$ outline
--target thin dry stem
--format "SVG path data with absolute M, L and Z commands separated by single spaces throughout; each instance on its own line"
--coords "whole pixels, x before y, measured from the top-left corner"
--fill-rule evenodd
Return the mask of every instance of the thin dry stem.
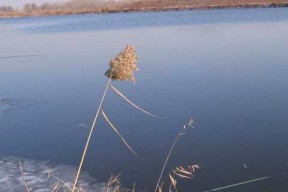
M 93 131 L 95 127 L 96 123 L 99 113 L 104 101 L 106 94 L 108 90 L 109 85 L 111 81 L 111 76 L 108 81 L 102 97 L 98 108 L 94 119 L 91 127 L 90 130 L 86 143 L 81 159 L 77 173 L 72 190 L 72 192 L 74 192 L 76 188 L 76 187 L 79 177 L 82 167 L 87 151 L 90 141 Z
M 51 191 L 52 192 L 56 192 L 60 189 L 58 188 L 61 188 L 61 184 L 60 186 L 58 182 Z
M 184 134 L 180 133 L 176 136 L 176 137 L 171 147 L 167 156 L 164 164 L 161 171 L 158 181 L 155 188 L 154 192 L 157 192 L 157 188 L 159 187 L 159 184 L 161 180 L 165 169 L 169 159 L 170 159 L 171 155 L 172 152 L 175 146 L 175 145 L 180 137 Z
M 153 117 L 160 118 L 164 118 L 166 117 L 162 117 L 158 116 L 146 111 L 135 104 L 130 100 L 123 94 L 111 84 L 110 85 L 110 86 L 113 90 L 114 91 L 120 96 L 124 99 L 131 105 L 142 112 Z
M 102 114 L 105 119 L 111 127 L 121 139 L 128 149 L 136 156 L 140 158 L 141 158 L 130 146 L 126 141 L 124 138 L 116 128 L 111 122 L 108 118 L 104 111 L 101 109 Z
M 163 166 L 158 180 L 155 188 L 154 192 L 157 192 L 157 188 L 158 189 L 160 188 L 159 184 L 161 180 L 165 169 L 167 165 L 168 161 L 170 158 L 173 150 L 177 142 L 180 137 L 186 134 L 185 131 L 187 127 L 184 125 L 182 130 L 179 131 L 181 132 L 179 132 L 174 140 L 174 141 L 170 149 Z M 193 127 L 194 120 L 190 119 L 188 125 L 189 126 Z
M 108 192 L 108 189 L 112 187 L 113 188 L 114 188 L 113 192 L 117 192 L 118 189 L 119 191 L 120 185 L 120 172 L 119 174 L 115 176 L 113 175 L 111 175 L 107 183 L 105 192 Z

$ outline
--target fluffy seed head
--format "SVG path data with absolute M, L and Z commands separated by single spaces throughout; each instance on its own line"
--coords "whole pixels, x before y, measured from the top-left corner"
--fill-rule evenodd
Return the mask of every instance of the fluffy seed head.
M 135 82 L 134 71 L 137 70 L 138 70 L 137 65 L 137 55 L 134 46 L 130 45 L 127 45 L 117 56 L 111 59 L 110 64 L 109 62 L 110 67 L 105 73 L 105 75 L 109 78 L 111 77 L 112 80 L 131 80 L 134 82 Z

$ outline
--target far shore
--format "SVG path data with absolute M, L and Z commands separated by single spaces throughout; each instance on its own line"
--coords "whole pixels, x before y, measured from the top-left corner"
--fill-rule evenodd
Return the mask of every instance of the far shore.
M 185 0 L 181 0 L 177 1 L 173 0 L 167 0 L 165 1 L 161 0 L 155 1 L 149 0 L 123 4 L 117 4 L 104 6 L 100 6 L 76 8 L 72 8 L 60 7 L 52 9 L 46 10 L 17 11 L 9 12 L 0 12 L 0 18 L 7 18 L 28 17 L 60 15 L 92 14 L 109 13 L 134 12 L 149 12 L 179 10 L 209 9 L 239 8 L 255 8 L 284 7 L 288 7 L 288 0 L 240 0 L 236 1 L 230 0 L 204 0 L 200 2 L 199 1 Z

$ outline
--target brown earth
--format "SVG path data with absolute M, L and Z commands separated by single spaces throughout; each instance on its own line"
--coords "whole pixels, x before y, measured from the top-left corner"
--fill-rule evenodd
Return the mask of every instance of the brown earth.
M 88 7 L 83 7 L 76 9 L 63 6 L 58 6 L 55 8 L 48 10 L 21 11 L 5 13 L 0 13 L 0 18 L 22 17 L 37 16 L 60 15 L 78 14 L 95 13 L 102 13 L 125 12 L 154 11 L 177 10 L 205 9 L 233 8 L 240 8 L 275 7 L 288 7 L 288 0 L 142 0 L 138 1 L 134 1 L 129 3 L 122 3 Z

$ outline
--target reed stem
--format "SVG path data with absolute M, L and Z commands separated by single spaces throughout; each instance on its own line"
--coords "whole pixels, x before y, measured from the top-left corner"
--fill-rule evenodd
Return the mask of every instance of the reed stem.
M 172 152 L 178 140 L 184 133 L 180 132 L 176 137 L 171 147 L 167 156 L 164 164 L 161 171 L 158 181 L 155 188 L 154 192 L 157 192 L 157 190 L 159 187 L 160 182 L 162 178 L 163 174 L 169 159 L 170 159 L 171 155 Z
M 96 124 L 97 119 L 99 115 L 101 109 L 107 92 L 110 84 L 111 82 L 111 77 L 110 77 L 105 88 L 104 92 L 102 97 L 94 119 L 91 127 L 90 130 L 83 152 L 79 166 L 74 183 L 73 185 L 72 192 L 74 192 L 76 188 L 77 183 L 79 178 L 83 163 L 84 162 L 87 151 L 90 141 L 92 134 Z

